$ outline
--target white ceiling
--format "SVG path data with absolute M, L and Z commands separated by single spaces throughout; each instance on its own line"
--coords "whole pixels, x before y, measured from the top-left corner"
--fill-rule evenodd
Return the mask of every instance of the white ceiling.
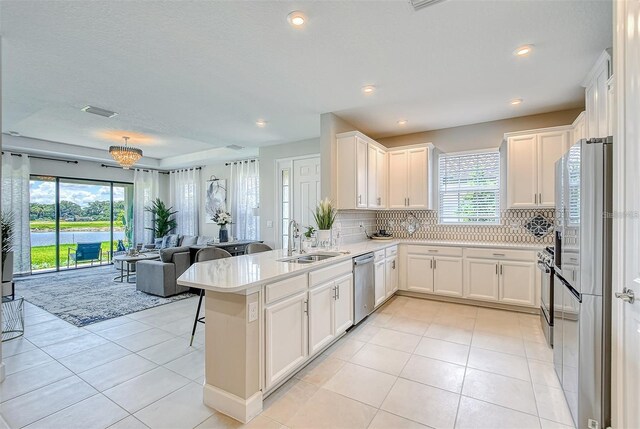
M 259 146 L 319 136 L 319 114 L 333 111 L 372 136 L 387 136 L 582 106 L 583 94 L 580 83 L 603 49 L 611 46 L 611 1 L 586 1 L 452 0 L 415 12 L 406 0 L 372 1 L 41 1 L 3 0 L 0 7 L 2 37 L 3 133 L 13 129 L 26 136 L 105 150 L 116 138 L 136 132 L 149 137 L 148 141 L 132 138 L 131 142 L 142 147 L 148 157 L 165 158 L 237 144 L 254 150 Z M 285 16 L 295 8 L 306 12 L 308 23 L 303 30 L 290 28 Z M 107 119 L 79 111 L 88 104 L 119 112 L 116 118 Z M 511 54 L 518 45 L 535 43 L 535 50 L 529 58 L 516 58 Z M 363 96 L 360 87 L 372 83 L 378 88 L 372 96 Z M 507 103 L 512 98 L 524 98 L 524 103 L 516 108 Z M 257 128 L 254 123 L 259 117 L 269 121 L 266 128 Z M 401 128 L 395 122 L 402 117 L 410 122 Z

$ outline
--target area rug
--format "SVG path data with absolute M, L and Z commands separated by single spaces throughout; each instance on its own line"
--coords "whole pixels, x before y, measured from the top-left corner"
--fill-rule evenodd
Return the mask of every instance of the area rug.
M 137 291 L 135 283 L 117 282 L 112 279 L 119 273 L 111 266 L 106 266 L 53 273 L 32 275 L 23 279 L 15 279 L 16 295 L 54 315 L 76 326 L 80 327 L 188 298 L 196 295 L 189 293 L 180 294 L 168 298 L 158 297 Z

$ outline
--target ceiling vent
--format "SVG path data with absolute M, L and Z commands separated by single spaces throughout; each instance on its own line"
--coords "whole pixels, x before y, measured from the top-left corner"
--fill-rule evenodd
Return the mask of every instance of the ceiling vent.
M 110 118 L 114 117 L 118 115 L 118 113 L 105 109 L 88 105 L 81 109 L 82 111 L 93 114 L 105 117 Z
M 417 11 L 424 8 L 441 2 L 445 0 L 409 0 L 415 11 L 416 10 Z
M 234 150 L 239 150 L 244 149 L 244 147 L 237 145 L 230 145 L 226 146 L 226 148 Z

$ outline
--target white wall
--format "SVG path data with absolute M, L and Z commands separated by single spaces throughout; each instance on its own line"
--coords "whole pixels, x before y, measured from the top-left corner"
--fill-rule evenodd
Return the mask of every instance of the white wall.
M 209 236 L 214 238 L 218 236 L 219 228 L 216 224 L 210 223 L 206 223 L 207 217 L 204 207 L 206 199 L 206 182 L 213 174 L 219 179 L 227 179 L 227 189 L 230 189 L 229 183 L 230 173 L 230 167 L 225 165 L 224 161 L 220 163 L 212 164 L 202 167 L 201 174 L 201 194 L 200 199 L 201 203 L 199 235 Z M 233 235 L 233 228 L 230 233 Z M 230 197 L 227 194 L 227 199 Z
M 265 147 L 260 148 L 259 154 L 260 166 L 260 229 L 261 239 L 267 244 L 273 247 L 280 241 L 276 239 L 277 223 L 281 221 L 277 217 L 277 177 L 276 160 L 281 159 L 317 154 L 321 154 L 320 139 L 318 138 Z M 267 229 L 267 221 L 273 222 L 273 226 Z M 323 182 L 324 180 L 324 166 L 322 166 Z

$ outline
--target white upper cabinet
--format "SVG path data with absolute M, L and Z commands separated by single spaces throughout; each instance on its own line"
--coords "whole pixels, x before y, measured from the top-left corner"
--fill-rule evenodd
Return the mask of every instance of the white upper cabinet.
M 377 209 L 386 208 L 387 173 L 386 156 L 386 149 L 362 133 L 355 131 L 337 135 L 337 208 L 342 209 Z
M 386 156 L 386 152 L 375 145 L 369 143 L 368 147 L 367 174 L 368 189 L 367 193 L 368 207 L 374 209 L 386 208 L 386 192 L 387 184 L 386 179 L 387 175 Z
M 586 124 L 585 117 L 586 113 L 583 110 L 575 120 L 572 125 L 571 138 L 569 144 L 571 146 L 580 140 L 586 138 Z
M 337 134 L 337 209 L 431 209 L 431 197 L 429 191 L 430 155 L 433 146 L 429 144 L 413 145 L 391 151 L 360 132 L 355 131 Z
M 389 208 L 394 209 L 431 209 L 429 190 L 430 156 L 431 145 L 424 145 L 422 146 L 390 151 L 388 152 L 389 174 L 388 180 L 389 184 L 388 203 Z
M 591 138 L 606 137 L 612 134 L 612 129 L 610 129 L 609 107 L 609 80 L 611 76 L 611 56 L 608 51 L 604 51 L 592 69 L 587 76 L 583 84 L 585 88 L 586 124 L 586 134 L 585 138 Z
M 523 208 L 552 207 L 555 203 L 555 163 L 569 147 L 569 141 L 572 130 L 572 126 L 566 126 L 518 133 L 506 134 L 503 147 L 506 151 L 506 175 L 507 208 Z

